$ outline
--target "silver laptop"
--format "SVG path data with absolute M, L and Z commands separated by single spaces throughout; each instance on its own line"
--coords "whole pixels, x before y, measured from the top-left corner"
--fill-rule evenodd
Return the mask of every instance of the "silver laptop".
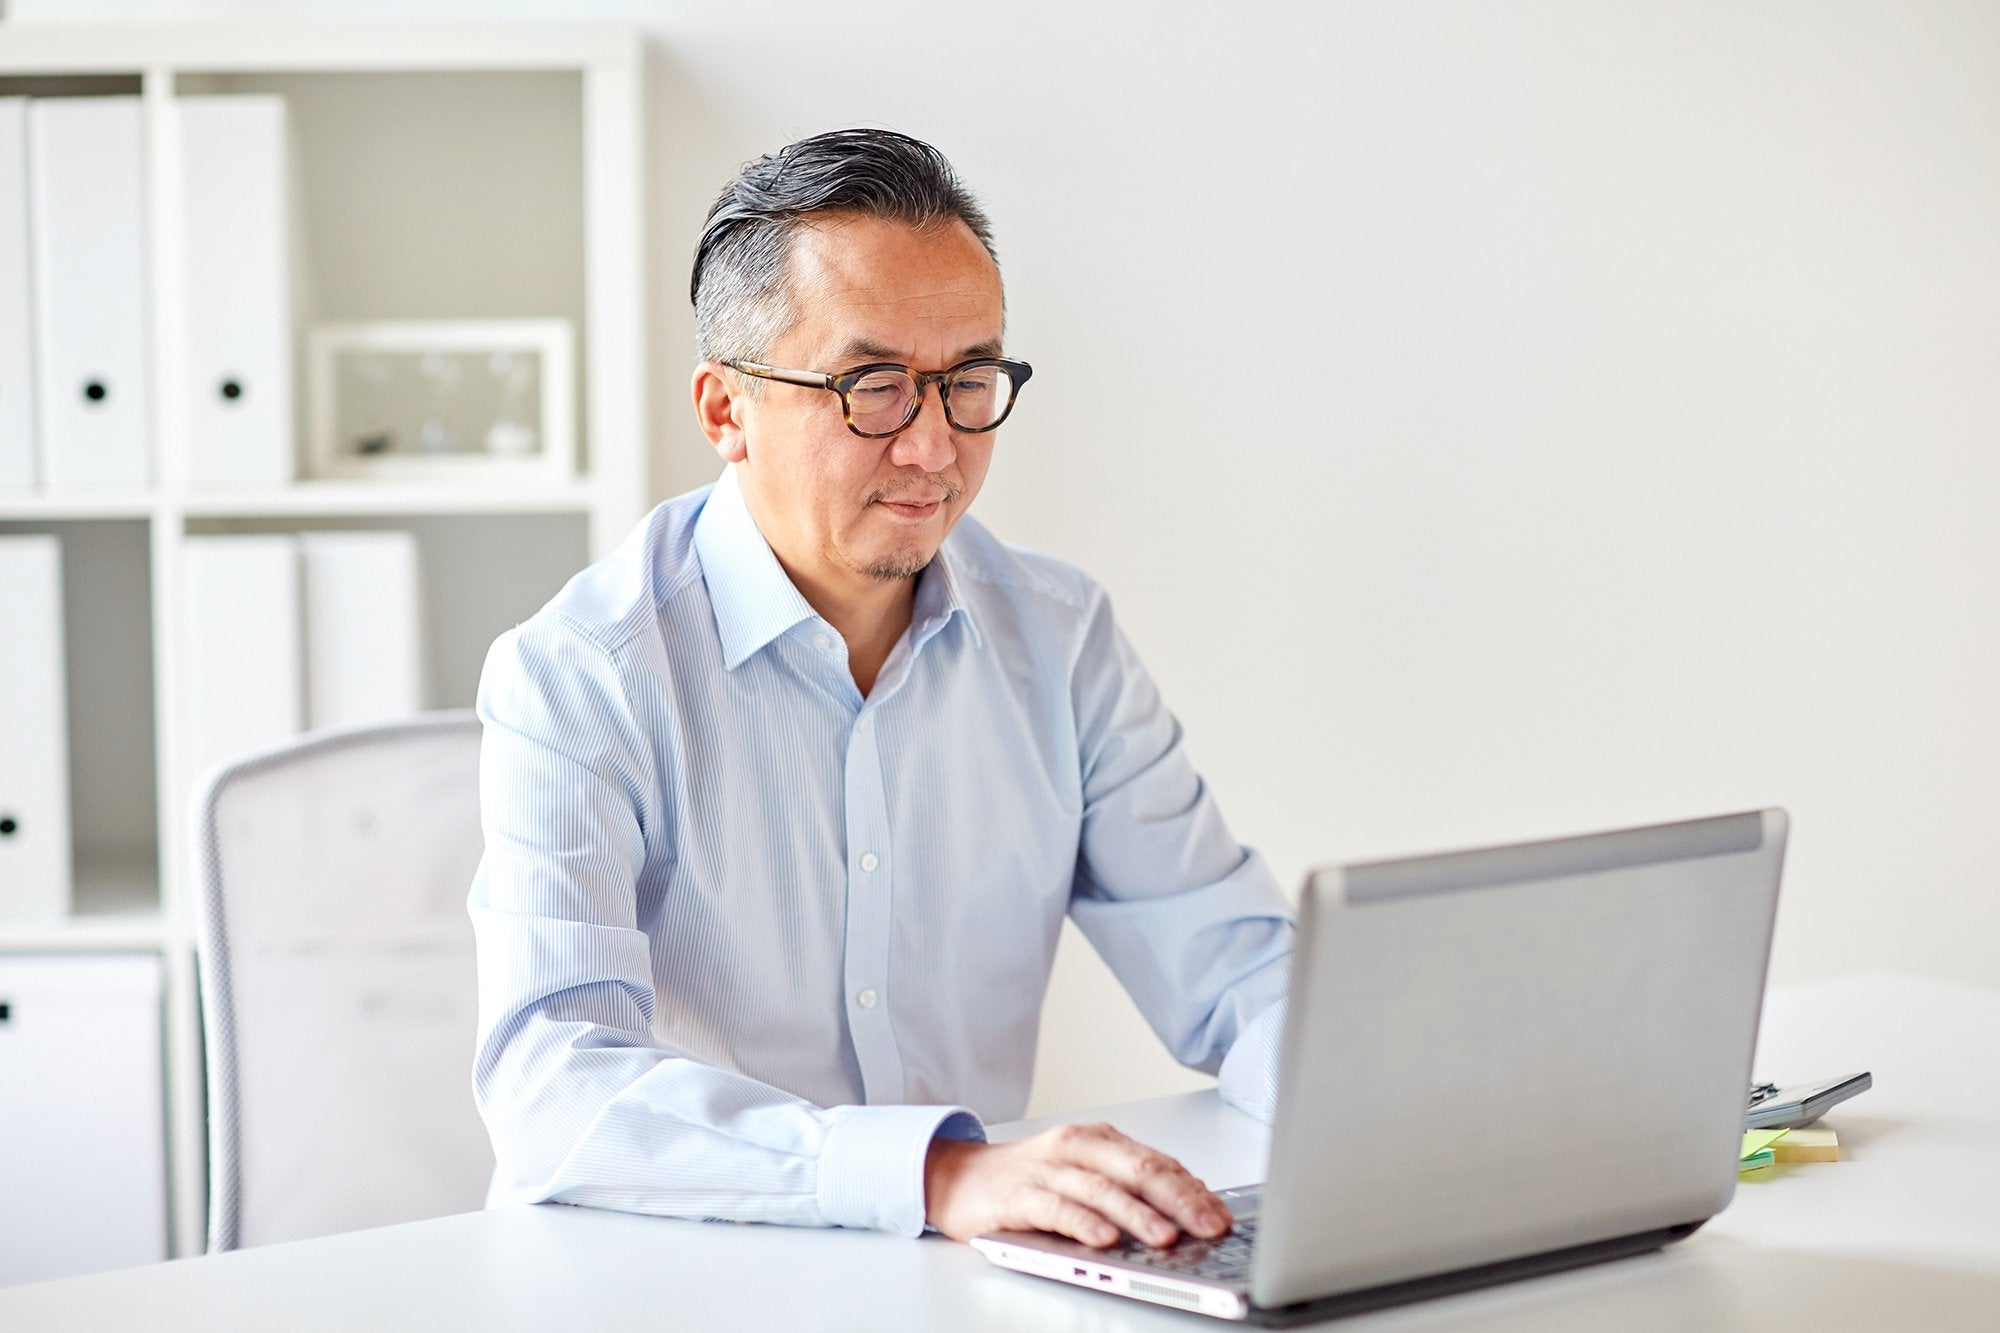
M 1568 838 L 1316 870 L 1303 893 L 1266 1184 L 1224 1193 L 1239 1221 L 1229 1237 L 1154 1250 L 1128 1237 L 1107 1251 L 1041 1233 L 990 1233 L 971 1242 L 997 1264 L 1107 1292 L 1232 1319 L 1280 1325 L 1384 1306 L 1655 1249 L 1690 1234 L 1732 1198 L 1788 821 L 1774 809 Z

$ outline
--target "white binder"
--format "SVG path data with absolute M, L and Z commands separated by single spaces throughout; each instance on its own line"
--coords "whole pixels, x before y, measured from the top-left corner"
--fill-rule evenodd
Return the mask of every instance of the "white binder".
M 160 955 L 51 953 L 40 956 L 0 955 L 0 995 L 12 1012 L 0 1031 L 0 1171 L 9 1205 L 0 1209 L 0 1287 L 164 1261 L 168 1258 L 162 1030 L 163 961 Z
M 36 485 L 31 282 L 28 203 L 27 104 L 26 98 L 0 98 L 0 493 L 30 490 Z
M 53 535 L 0 536 L 0 585 L 7 597 L 4 629 L 0 629 L 0 918 L 43 918 L 67 914 L 72 900 L 72 857 L 60 545 Z
M 187 621 L 183 667 L 183 711 L 186 758 L 182 797 L 191 801 L 198 784 L 214 766 L 282 741 L 302 729 L 302 689 L 300 579 L 295 539 L 290 535 L 190 536 L 183 544 Z
M 298 537 L 305 592 L 307 719 L 310 728 L 353 725 L 407 716 L 422 709 L 422 627 L 416 539 L 407 531 L 309 532 Z
M 197 484 L 280 485 L 296 478 L 294 393 L 296 212 L 286 102 L 276 95 L 184 96 L 173 103 L 180 158 L 182 261 L 187 307 L 187 338 L 182 397 L 186 405 L 190 479 Z
M 137 96 L 34 98 L 28 108 L 34 295 L 39 377 L 38 414 L 40 476 L 46 489 L 142 487 L 150 481 L 144 227 L 146 199 L 141 105 Z

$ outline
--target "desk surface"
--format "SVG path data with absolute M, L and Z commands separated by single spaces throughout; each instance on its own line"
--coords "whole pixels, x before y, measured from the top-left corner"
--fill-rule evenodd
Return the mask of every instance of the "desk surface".
M 1341 1330 L 1412 1329 L 1722 1329 L 1995 1328 L 2000 1297 L 2000 994 L 1905 977 L 1873 975 L 1775 992 L 1767 1006 L 1758 1071 L 1789 1082 L 1871 1068 L 1875 1089 L 1831 1114 L 1845 1161 L 1781 1166 L 1744 1180 L 1731 1207 L 1693 1238 L 1658 1254 L 1339 1321 Z M 584 1326 L 824 1330 L 1195 1330 L 1228 1325 L 1001 1271 L 962 1245 L 875 1233 L 706 1224 L 550 1206 L 509 1208 L 0 1291 L 0 1327 L 14 1333 L 53 1328 L 524 1329 Z M 1200 1093 L 1128 1104 L 1092 1114 L 1177 1154 L 1217 1186 L 1261 1178 L 1265 1135 L 1256 1124 Z M 994 1131 L 1006 1138 L 1037 1128 L 1031 1121 Z

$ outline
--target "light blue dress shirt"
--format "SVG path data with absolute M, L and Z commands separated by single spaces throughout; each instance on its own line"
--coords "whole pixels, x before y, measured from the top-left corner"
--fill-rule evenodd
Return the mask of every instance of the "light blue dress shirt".
M 649 1213 L 918 1233 L 924 1225 L 923 1164 L 932 1136 L 983 1138 L 980 1119 L 1018 1119 L 1028 1098 L 1042 1003 L 1065 913 L 1078 923 L 1178 1061 L 1219 1076 L 1223 1095 L 1268 1118 L 1293 931 L 1290 907 L 1261 859 L 1235 842 L 1183 750 L 1180 728 L 1114 623 L 1104 592 L 1071 566 L 1003 544 L 966 517 L 917 580 L 912 622 L 864 699 L 852 679 L 842 638 L 797 592 L 756 527 L 731 469 L 716 485 L 660 505 L 613 555 L 582 572 L 537 615 L 495 642 L 479 687 L 484 856 L 468 903 L 478 939 L 480 1019 L 474 1086 L 496 1150 L 495 1201 L 561 1201 Z

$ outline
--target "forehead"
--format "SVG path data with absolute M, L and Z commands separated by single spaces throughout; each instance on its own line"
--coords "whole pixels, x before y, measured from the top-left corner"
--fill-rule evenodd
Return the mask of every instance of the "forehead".
M 921 361 L 977 346 L 998 345 L 1005 306 L 997 267 L 966 223 L 956 217 L 923 227 L 867 216 L 831 212 L 810 218 L 797 234 L 790 259 L 795 342 L 814 351 L 871 347 Z

